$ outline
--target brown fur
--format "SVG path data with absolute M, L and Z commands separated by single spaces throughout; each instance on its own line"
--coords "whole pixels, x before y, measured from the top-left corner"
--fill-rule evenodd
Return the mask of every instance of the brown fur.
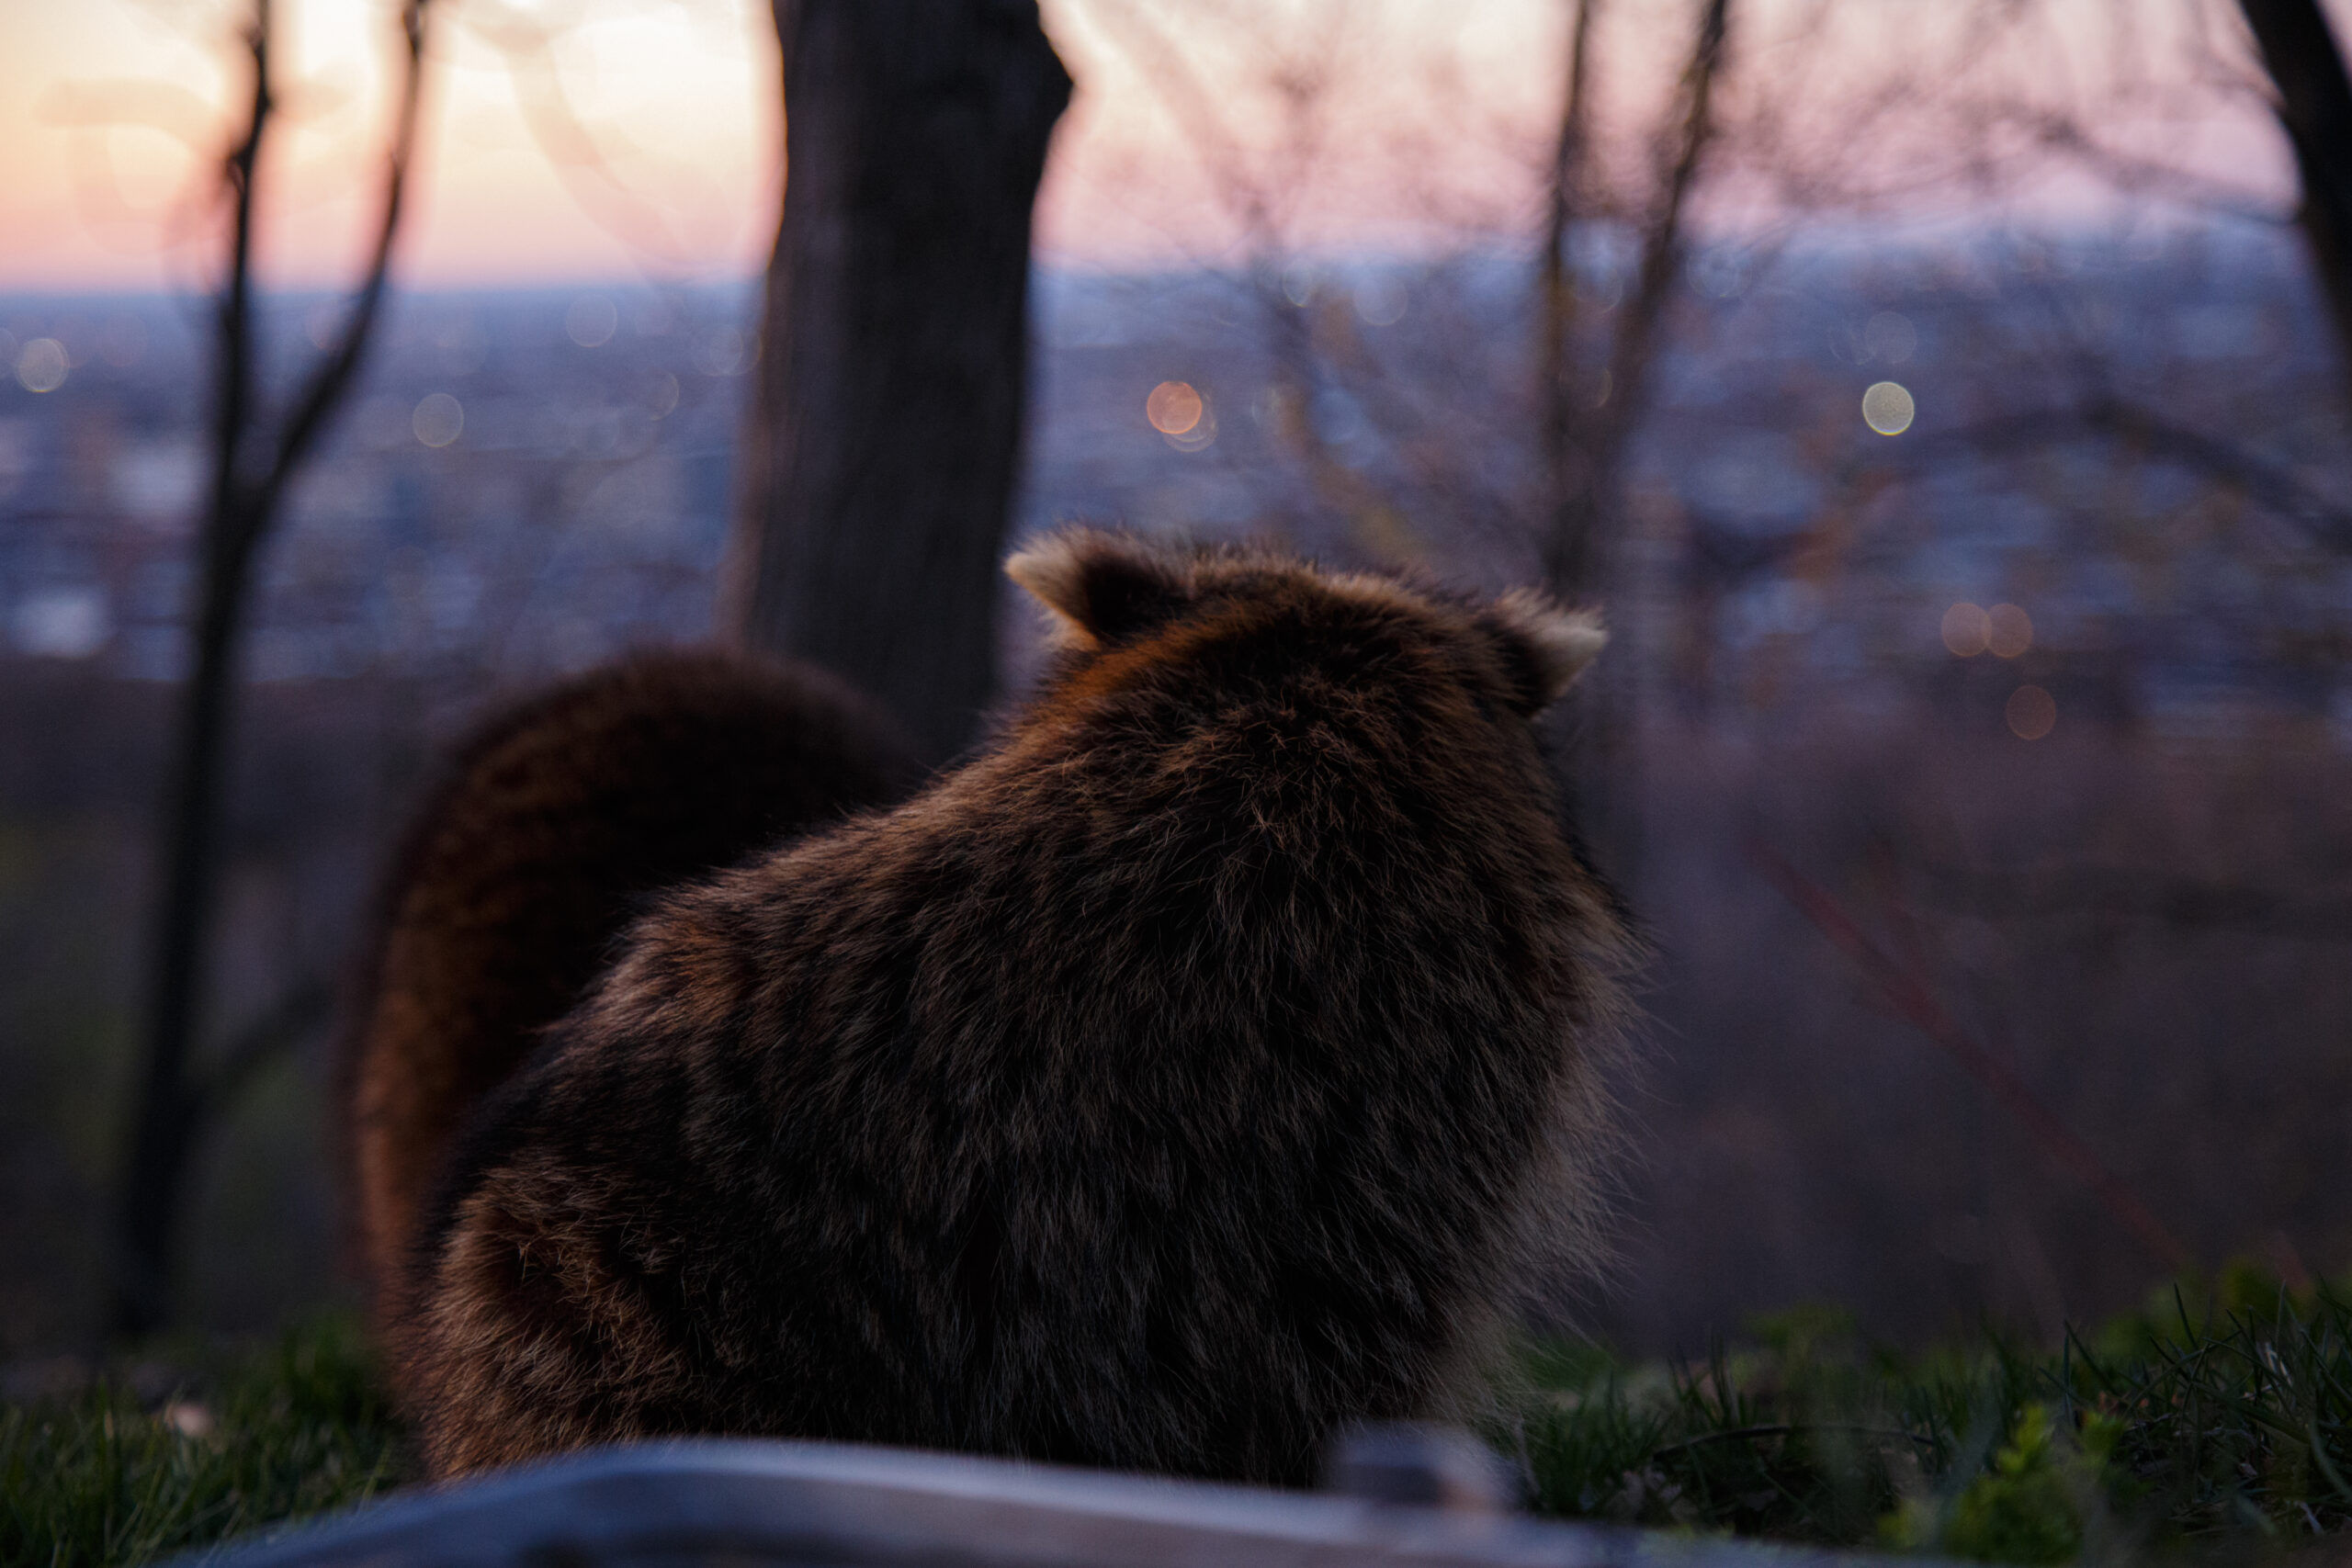
M 1564 835 L 1530 722 L 1600 646 L 1598 626 L 1524 595 L 1485 605 L 1253 552 L 1183 553 L 1077 533 L 1008 564 L 1061 620 L 1064 660 L 995 750 L 889 814 L 863 818 L 666 896 L 543 1056 L 474 1122 L 426 1239 L 395 1357 L 432 1470 L 443 1475 L 594 1441 L 698 1431 L 870 1440 L 1262 1481 L 1303 1482 L 1335 1423 L 1429 1413 L 1488 1327 L 1531 1237 L 1589 1248 L 1594 1156 L 1606 1141 L 1594 1056 L 1612 1036 L 1626 936 Z
M 378 924 L 344 1041 L 345 1147 L 357 1259 L 379 1303 L 404 1271 L 416 1222 L 463 1116 L 536 1050 L 540 1032 L 575 1006 L 648 896 L 858 809 L 900 798 L 917 776 L 903 746 L 860 698 L 815 671 L 778 668 L 713 652 L 641 653 L 534 697 L 476 728 L 410 831 L 379 895 Z

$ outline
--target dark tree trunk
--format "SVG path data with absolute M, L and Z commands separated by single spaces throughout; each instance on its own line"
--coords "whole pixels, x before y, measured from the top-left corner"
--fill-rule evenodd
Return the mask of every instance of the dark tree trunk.
M 1567 275 L 1566 250 L 1572 229 L 1598 206 L 1589 175 L 1589 53 L 1597 0 L 1579 0 L 1570 28 L 1568 69 L 1538 283 L 1541 436 L 1549 493 L 1538 543 L 1545 585 L 1565 603 L 1603 603 L 1615 585 L 1613 567 L 1624 524 L 1624 464 L 1646 406 L 1650 373 L 1684 254 L 1689 205 L 1714 133 L 1713 97 L 1725 57 L 1730 0 L 1700 0 L 1697 29 L 1675 112 L 1656 135 L 1659 183 L 1643 223 L 1639 263 L 1610 329 L 1603 377 L 1596 384 L 1584 376 L 1574 281 Z M 1634 650 L 1625 645 L 1550 715 L 1564 793 L 1597 864 L 1625 886 L 1638 876 L 1641 840 L 1638 787 L 1629 788 L 1635 733 L 1625 691 Z
M 759 377 L 742 446 L 743 472 L 728 573 L 728 615 L 740 640 L 763 650 L 806 659 L 844 675 L 896 711 L 933 762 L 965 744 L 992 692 L 997 575 L 1019 457 L 1025 391 L 1031 213 L 1051 130 L 1069 97 L 1069 79 L 1040 28 L 1034 0 L 774 0 L 786 109 L 787 178 L 780 228 L 767 278 Z
M 1589 584 L 1589 548 L 1592 520 L 1576 510 L 1589 489 L 1595 469 L 1588 427 L 1592 389 L 1581 374 L 1579 300 L 1568 266 L 1567 249 L 1575 224 L 1590 218 L 1589 60 L 1592 26 L 1601 0 L 1573 0 L 1567 66 L 1539 267 L 1539 406 L 1543 412 L 1541 440 L 1551 510 L 1544 535 L 1546 578 L 1555 592 L 1582 592 Z
M 2333 318 L 2348 376 L 2352 376 L 2352 78 L 2318 0 L 2239 0 L 2278 96 L 2277 113 L 2295 152 L 2302 195 L 2299 217 Z
M 372 260 L 334 342 L 299 389 L 274 440 L 260 440 L 252 269 L 257 171 L 274 106 L 269 66 L 271 0 L 256 0 L 247 42 L 254 74 L 246 127 L 224 170 L 232 206 L 230 250 L 216 316 L 217 341 L 210 436 L 212 467 L 188 677 L 180 693 L 166 792 L 159 826 L 159 889 L 131 1129 L 119 1183 L 110 1256 L 110 1325 L 118 1336 L 148 1333 L 165 1323 L 189 1158 L 207 1120 L 254 1063 L 255 1050 L 236 1048 L 217 1064 L 199 1067 L 193 1050 L 205 1022 L 204 988 L 220 860 L 218 829 L 240 648 L 254 559 L 277 513 L 285 489 L 350 390 L 381 307 L 416 125 L 426 0 L 406 0 L 400 14 L 406 54 Z M 322 1010 L 298 987 L 293 1014 L 307 1019 Z M 266 1028 L 251 1038 L 265 1047 L 290 1037 L 287 1030 Z

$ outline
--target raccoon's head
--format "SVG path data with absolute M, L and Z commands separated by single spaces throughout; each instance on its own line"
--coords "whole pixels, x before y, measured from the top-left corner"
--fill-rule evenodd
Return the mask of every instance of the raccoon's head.
M 1298 558 L 1263 548 L 1163 545 L 1086 528 L 1051 535 L 1012 556 L 1004 570 L 1050 613 L 1052 638 L 1076 671 L 1105 665 L 1104 674 L 1218 682 L 1238 672 L 1317 671 L 1344 688 L 1379 680 L 1439 681 L 1458 686 L 1484 705 L 1530 719 L 1565 694 L 1608 640 L 1597 613 L 1561 607 L 1538 591 L 1516 590 L 1484 603 L 1383 574 L 1328 571 Z

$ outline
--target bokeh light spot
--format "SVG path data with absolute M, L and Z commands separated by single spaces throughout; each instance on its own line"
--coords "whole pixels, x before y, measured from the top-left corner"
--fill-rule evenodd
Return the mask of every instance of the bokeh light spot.
M 613 301 L 602 296 L 591 295 L 576 299 L 566 310 L 565 330 L 573 342 L 583 347 L 598 347 L 612 338 L 618 324 L 617 310 Z
M 716 378 L 732 377 L 748 369 L 752 346 L 741 331 L 730 326 L 714 328 L 697 338 L 695 352 L 696 366 L 707 375 Z
M 1946 647 L 1957 657 L 1970 658 L 1985 651 L 1989 644 L 1991 630 L 1989 617 L 1983 608 L 1970 601 L 1951 604 L 1941 618 L 1941 636 Z
M 1880 434 L 1891 436 L 1902 434 L 1911 426 L 1916 415 L 1916 404 L 1912 395 L 1904 386 L 1892 381 L 1881 381 L 1867 389 L 1861 400 L 1861 412 L 1868 426 Z
M 2004 603 L 1994 605 L 1987 614 L 1987 646 L 1996 656 L 2006 660 L 2018 658 L 2031 647 L 2033 636 L 2031 621 L 2026 611 L 2015 604 Z
M 1352 301 L 1357 314 L 1368 324 L 1374 326 L 1392 326 L 1403 318 L 1408 307 L 1408 296 L 1403 282 L 1392 276 L 1375 276 L 1358 282 L 1352 291 Z
M 2051 733 L 2056 719 L 2056 705 L 2052 694 L 2040 686 L 2028 684 L 2018 688 L 2010 696 L 2006 706 L 2006 718 L 2011 731 L 2019 738 L 2028 740 L 2038 740 Z
M 16 359 L 15 368 L 17 378 L 25 389 L 35 393 L 47 393 L 62 386 L 67 378 L 69 365 L 67 352 L 57 339 L 43 337 L 27 342 Z
M 429 447 L 445 447 L 457 440 L 463 428 L 464 419 L 462 407 L 456 398 L 447 393 L 437 392 L 427 395 L 416 405 L 412 422 L 416 439 Z
M 1180 436 L 1192 433 L 1200 423 L 1204 410 L 1204 402 L 1200 393 L 1189 384 L 1182 381 L 1168 381 L 1156 386 L 1147 398 L 1146 412 L 1150 425 L 1166 436 Z
M 1917 333 L 1912 322 L 1902 314 L 1892 311 L 1878 311 L 1868 320 L 1862 334 L 1864 348 L 1872 358 L 1890 364 L 1906 362 L 1917 349 Z

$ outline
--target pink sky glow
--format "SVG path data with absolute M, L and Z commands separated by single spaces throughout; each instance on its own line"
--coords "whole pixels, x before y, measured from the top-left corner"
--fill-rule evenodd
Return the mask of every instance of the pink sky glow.
M 1080 87 L 1057 136 L 1036 223 L 1046 256 L 1111 265 L 1233 259 L 1249 192 L 1272 193 L 1288 245 L 1425 245 L 1525 231 L 1560 64 L 1563 0 L 1046 0 L 1046 23 Z M 764 6 L 743 0 L 438 0 L 424 145 L 400 275 L 411 286 L 740 277 L 758 269 L 772 234 L 776 187 L 775 46 Z M 0 288 L 83 290 L 200 286 L 218 249 L 204 197 L 242 78 L 234 46 L 238 0 L 79 0 L 0 6 Z M 345 277 L 357 258 L 380 141 L 392 11 L 386 0 L 280 0 L 287 107 L 268 173 L 262 265 L 272 281 L 301 287 Z M 2235 40 L 2224 0 L 2046 0 L 2046 34 L 2008 39 L 2025 97 L 2056 91 L 2052 51 L 2130 59 L 2148 87 L 2118 138 L 2200 169 L 2255 206 L 2286 201 L 2292 175 L 2258 101 L 2228 79 Z M 1836 28 L 1807 32 L 1820 0 L 1755 0 L 1742 11 L 1750 100 L 1804 76 L 1786 125 L 1811 148 L 1835 147 L 1838 123 L 1805 123 L 1804 108 L 1864 91 L 1894 48 L 1965 48 L 1962 0 L 1838 0 Z M 1604 120 L 1639 124 L 1665 90 L 1689 7 L 1676 0 L 1618 0 Z M 1274 81 L 1303 68 L 1329 74 L 1312 136 L 1301 142 Z M 1720 220 L 1737 221 L 1773 201 L 1759 179 L 1733 175 L 1717 201 Z M 1917 129 L 1887 131 L 1886 158 L 1922 158 Z M 2115 40 L 2112 17 L 2145 14 L 2147 38 Z M 1847 149 L 1841 167 L 1868 166 L 1868 147 Z M 2047 199 L 2076 201 L 2061 177 Z

